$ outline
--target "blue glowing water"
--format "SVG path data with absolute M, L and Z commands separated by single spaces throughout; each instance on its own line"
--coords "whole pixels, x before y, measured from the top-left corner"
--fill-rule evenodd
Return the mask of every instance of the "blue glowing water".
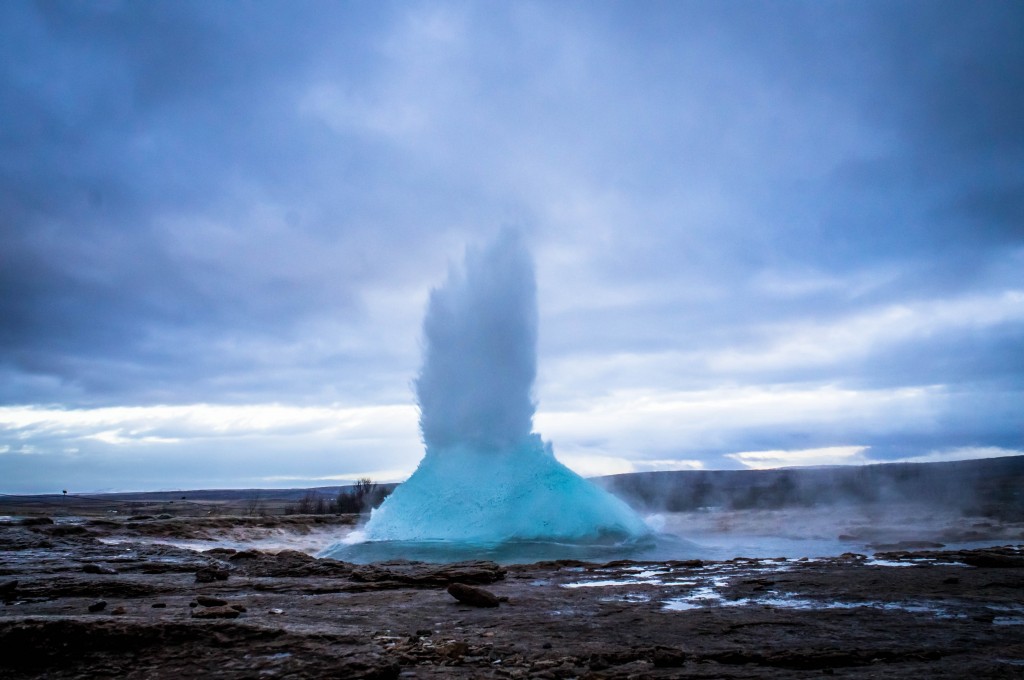
M 646 524 L 624 502 L 584 479 L 556 460 L 551 450 L 536 437 L 511 450 L 483 452 L 459 448 L 428 452 L 414 475 L 404 484 L 375 512 L 366 528 L 367 537 L 377 540 L 447 540 L 481 542 L 517 540 L 573 540 L 597 543 L 634 538 L 649 533 Z

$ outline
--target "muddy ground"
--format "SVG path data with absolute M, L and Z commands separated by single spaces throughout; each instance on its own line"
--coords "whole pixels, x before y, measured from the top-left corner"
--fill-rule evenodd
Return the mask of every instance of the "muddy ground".
M 256 529 L 262 518 L 90 519 L 54 524 L 41 518 L 0 523 L 0 678 L 183 678 L 321 677 L 364 678 L 739 678 L 832 676 L 854 678 L 1024 678 L 1024 545 L 955 551 L 890 552 L 819 559 L 750 559 L 598 564 L 558 562 L 505 566 L 483 561 L 441 566 L 406 562 L 359 565 L 316 559 L 298 551 L 265 552 L 216 548 L 202 553 L 158 541 L 214 535 L 226 521 L 238 530 Z M 352 518 L 290 518 L 269 528 L 298 533 L 344 527 Z M 499 599 L 496 607 L 469 606 L 446 592 L 452 582 L 483 588 Z

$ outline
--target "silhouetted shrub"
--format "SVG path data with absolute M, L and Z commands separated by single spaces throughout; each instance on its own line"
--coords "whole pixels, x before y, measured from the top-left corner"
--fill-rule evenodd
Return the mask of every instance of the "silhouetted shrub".
M 317 495 L 313 490 L 308 490 L 298 501 L 295 507 L 295 514 L 314 514 L 317 501 Z
M 335 502 L 336 513 L 343 514 L 348 513 L 357 514 L 370 510 L 380 504 L 387 494 L 369 478 L 361 478 L 353 486 L 344 488 L 339 493 Z

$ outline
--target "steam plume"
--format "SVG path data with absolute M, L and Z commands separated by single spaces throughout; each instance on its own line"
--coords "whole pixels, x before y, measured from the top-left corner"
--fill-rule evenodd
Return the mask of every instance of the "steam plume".
M 535 407 L 531 394 L 536 372 L 537 312 L 533 264 L 517 232 L 505 229 L 487 251 L 467 250 L 464 270 L 452 269 L 444 286 L 432 292 L 424 324 L 426 347 L 423 367 L 416 385 L 421 431 L 428 450 L 460 445 L 482 451 L 500 450 L 526 442 L 532 430 Z
M 555 459 L 551 447 L 531 430 L 535 405 L 531 394 L 536 372 L 537 311 L 533 263 L 518 233 L 506 229 L 486 250 L 468 249 L 463 268 L 452 268 L 444 285 L 432 292 L 424 324 L 424 364 L 416 384 L 426 454 L 414 474 L 374 511 L 364 533 L 371 540 L 402 541 L 441 540 L 490 544 L 516 540 L 561 540 L 582 541 L 641 537 L 650 533 L 645 524 L 624 502 L 575 474 Z

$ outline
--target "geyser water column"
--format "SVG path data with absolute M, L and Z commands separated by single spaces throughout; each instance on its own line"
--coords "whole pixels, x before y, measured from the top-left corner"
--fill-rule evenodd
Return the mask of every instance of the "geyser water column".
M 426 453 L 413 475 L 373 512 L 364 532 L 370 541 L 421 541 L 438 540 L 490 544 L 522 540 L 598 542 L 638 538 L 651 533 L 643 520 L 618 498 L 587 481 L 556 460 L 551 447 L 532 431 L 535 408 L 532 391 L 536 373 L 537 315 L 535 275 L 532 260 L 517 232 L 505 229 L 487 249 L 467 249 L 463 267 L 452 266 L 445 284 L 431 293 L 424 325 L 424 362 L 415 386 Z

